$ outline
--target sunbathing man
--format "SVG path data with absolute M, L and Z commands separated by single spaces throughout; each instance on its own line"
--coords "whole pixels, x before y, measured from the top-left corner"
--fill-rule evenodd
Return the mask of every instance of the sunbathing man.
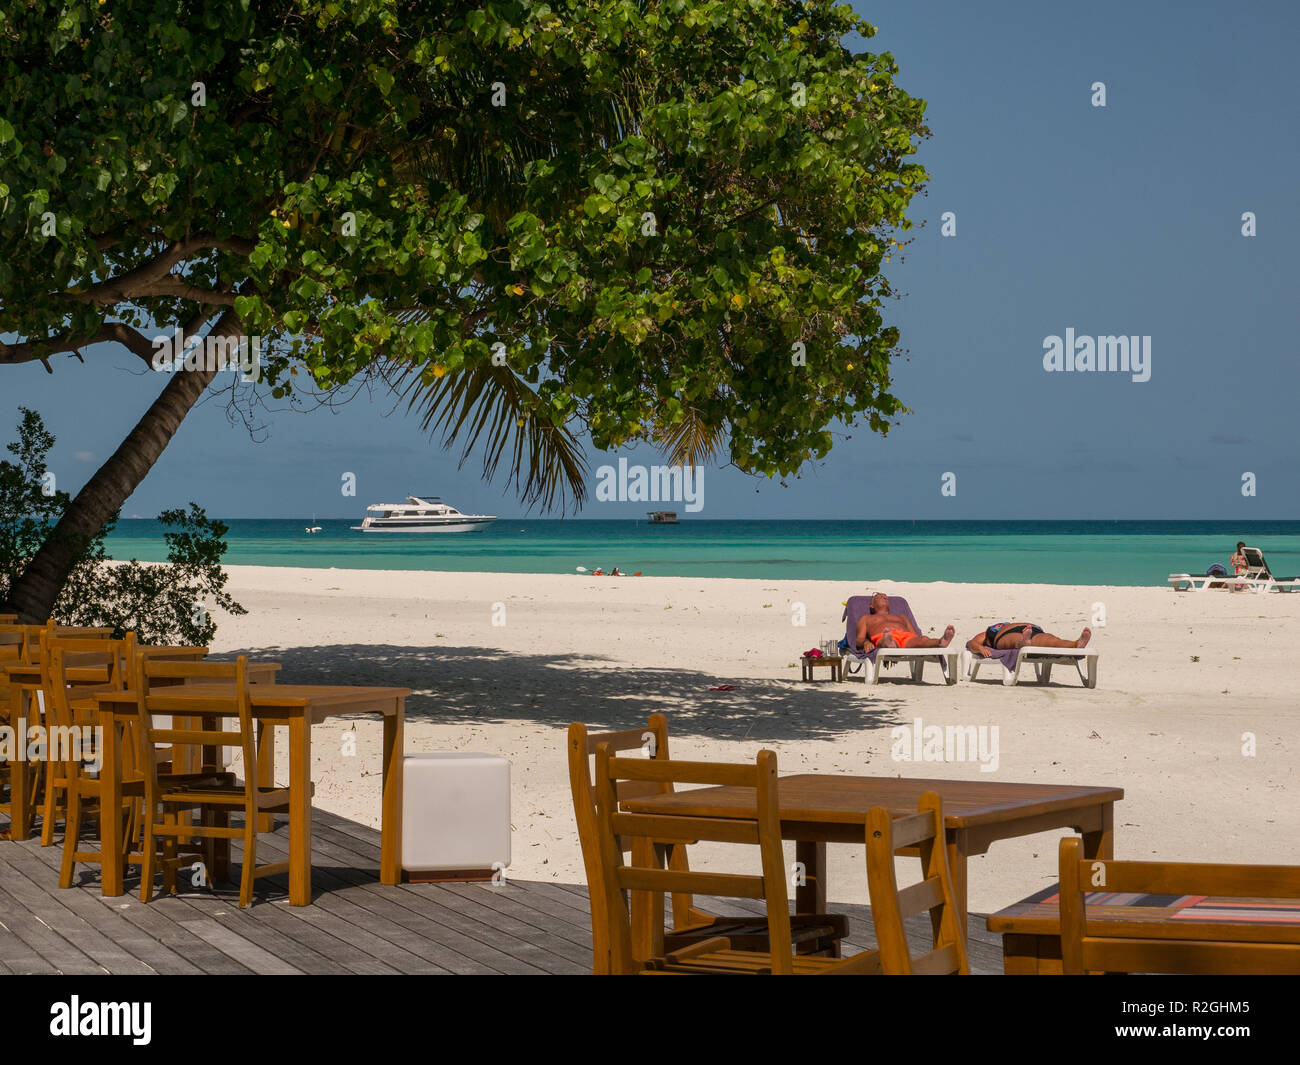
M 1091 630 L 1085 626 L 1077 640 L 1066 640 L 1045 632 L 1042 627 L 1035 624 L 1022 622 L 1001 622 L 990 626 L 967 642 L 966 647 L 972 653 L 987 658 L 996 650 L 1007 650 L 1019 648 L 1027 645 L 1060 648 L 1082 648 L 1087 646 L 1091 636 Z
M 889 597 L 883 593 L 876 593 L 871 600 L 871 612 L 859 618 L 856 636 L 857 650 L 864 650 L 867 641 L 875 648 L 925 648 L 946 647 L 954 637 L 955 627 L 948 625 L 941 639 L 921 636 L 907 617 L 889 613 Z

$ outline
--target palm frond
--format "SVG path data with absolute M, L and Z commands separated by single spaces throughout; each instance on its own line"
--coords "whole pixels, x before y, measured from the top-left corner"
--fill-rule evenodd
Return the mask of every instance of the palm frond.
M 674 424 L 661 423 L 652 430 L 651 438 L 664 452 L 672 465 L 690 466 L 709 464 L 717 455 L 723 443 L 725 431 L 720 427 L 706 425 L 699 411 L 688 406 L 684 411 L 682 420 Z
M 418 413 L 422 430 L 441 437 L 442 445 L 449 448 L 463 438 L 462 467 L 477 446 L 482 448 L 484 478 L 491 480 L 508 454 L 508 482 L 518 486 L 521 499 L 527 506 L 539 505 L 544 510 L 567 509 L 570 493 L 576 510 L 587 497 L 587 464 L 579 440 L 564 422 L 555 420 L 545 408 L 535 409 L 533 390 L 508 367 L 489 365 L 470 367 L 427 382 L 419 365 L 403 366 L 393 388 L 408 401 L 408 409 Z

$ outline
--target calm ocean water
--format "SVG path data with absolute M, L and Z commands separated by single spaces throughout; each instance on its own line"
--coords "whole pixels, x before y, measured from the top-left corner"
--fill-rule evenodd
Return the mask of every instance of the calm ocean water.
M 1226 563 L 1238 539 L 1262 548 L 1276 576 L 1300 574 L 1300 522 L 1018 521 L 720 521 L 683 518 L 678 526 L 652 526 L 643 521 L 502 519 L 484 531 L 460 534 L 366 534 L 350 529 L 355 520 L 318 520 L 322 533 L 306 535 L 307 520 L 229 520 L 227 564 L 332 568 L 571 573 L 579 566 L 653 575 L 783 579 L 799 578 L 1105 585 L 1162 585 L 1170 572 L 1202 573 L 1214 562 Z M 109 554 L 118 559 L 163 560 L 166 552 L 156 521 L 123 519 L 109 540 Z

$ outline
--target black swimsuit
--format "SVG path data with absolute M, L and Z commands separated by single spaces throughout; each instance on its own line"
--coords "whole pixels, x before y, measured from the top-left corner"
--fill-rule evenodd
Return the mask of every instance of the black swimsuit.
M 993 649 L 998 650 L 1003 649 L 998 647 L 997 640 L 1008 631 L 1022 631 L 1024 626 L 1013 623 L 1002 622 L 989 626 L 986 632 L 986 645 Z M 1031 631 L 1031 637 L 1041 634 L 1046 630 L 1036 625 L 1030 625 Z

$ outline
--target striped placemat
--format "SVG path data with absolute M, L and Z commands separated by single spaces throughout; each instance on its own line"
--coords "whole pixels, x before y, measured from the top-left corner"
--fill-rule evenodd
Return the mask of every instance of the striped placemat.
M 1085 897 L 1087 906 L 1126 907 L 1157 907 L 1177 911 L 1166 915 L 1171 919 L 1201 922 L 1262 923 L 1300 923 L 1300 899 L 1228 898 L 1199 895 L 1184 895 L 1108 892 L 1088 892 Z M 1053 885 L 1023 900 L 1021 904 L 1038 904 L 1059 907 L 1059 886 Z

